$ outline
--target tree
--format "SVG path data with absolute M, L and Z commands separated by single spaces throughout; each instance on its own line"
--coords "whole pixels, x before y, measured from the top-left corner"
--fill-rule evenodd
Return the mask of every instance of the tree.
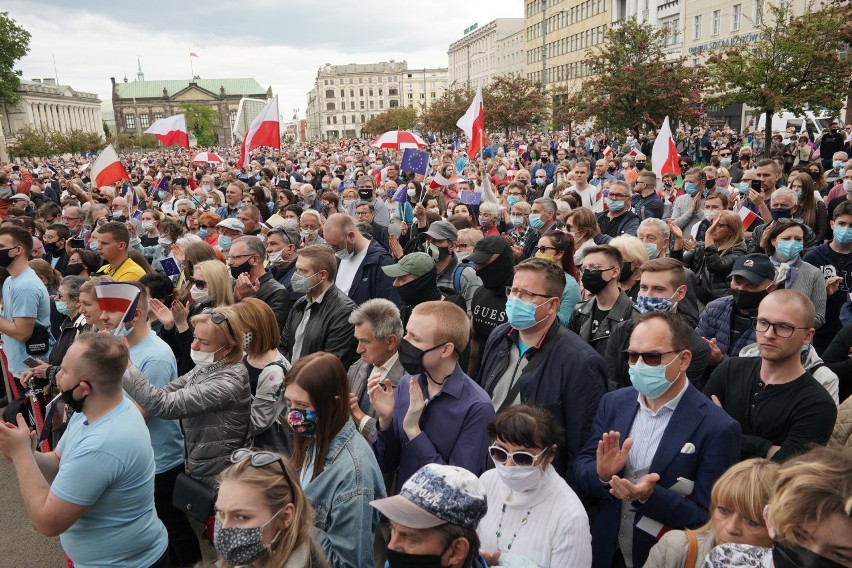
M 607 30 L 604 44 L 586 52 L 586 64 L 591 76 L 576 93 L 570 96 L 567 105 L 573 109 L 573 117 L 562 117 L 563 122 L 574 122 L 594 119 L 598 127 L 604 128 L 644 130 L 649 126 L 658 127 L 666 115 L 672 121 L 692 121 L 700 115 L 701 110 L 699 104 L 703 80 L 701 70 L 688 65 L 684 55 L 672 60 L 666 52 L 666 42 L 669 32 L 651 25 L 638 22 L 634 19 L 627 19 L 621 25 Z
M 15 142 L 8 145 L 8 149 L 10 156 L 22 158 L 42 157 L 46 157 L 54 154 L 53 148 L 50 141 L 50 134 L 46 132 L 28 125 L 18 129 L 14 134 Z
M 388 131 L 397 130 L 409 130 L 415 126 L 417 119 L 417 114 L 415 108 L 392 108 L 371 118 L 361 128 L 362 132 L 373 134 L 380 134 Z
M 425 130 L 447 135 L 459 132 L 456 121 L 467 111 L 476 92 L 468 87 L 463 87 L 454 83 L 447 88 L 442 95 L 421 112 L 420 122 Z
M 16 92 L 20 82 L 19 78 L 22 72 L 14 68 L 16 61 L 25 56 L 29 51 L 30 33 L 18 25 L 15 20 L 9 17 L 7 12 L 0 12 L 0 101 L 5 105 L 12 105 L 18 102 L 19 97 Z
M 217 111 L 210 107 L 205 105 L 194 103 L 185 103 L 180 106 L 181 111 L 186 114 L 186 122 L 188 130 L 196 139 L 198 146 L 206 147 L 215 145 L 217 138 L 217 132 L 219 124 L 219 119 Z
M 523 129 L 544 123 L 549 120 L 549 109 L 548 98 L 543 90 L 540 82 L 534 81 L 517 74 L 495 76 L 488 85 L 483 87 L 483 101 L 486 130 L 501 131 L 508 136 L 511 129 Z M 468 101 L 464 112 L 470 104 L 471 97 Z
M 839 59 L 839 52 L 847 49 L 852 39 L 852 7 L 847 3 L 831 3 L 820 9 L 812 3 L 807 6 L 803 16 L 793 16 L 791 9 L 792 3 L 787 3 L 783 8 L 769 4 L 770 16 L 756 26 L 759 38 L 747 46 L 739 46 L 712 54 L 706 64 L 708 83 L 707 102 L 723 105 L 744 103 L 766 113 L 765 148 L 771 148 L 771 118 L 773 114 L 785 110 L 800 114 L 806 109 L 822 109 L 839 110 L 842 100 L 852 89 L 852 68 L 848 60 Z

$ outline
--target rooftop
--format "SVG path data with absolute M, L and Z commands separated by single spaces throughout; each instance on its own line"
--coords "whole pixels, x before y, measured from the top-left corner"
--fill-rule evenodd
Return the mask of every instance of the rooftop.
M 188 87 L 190 83 L 194 83 L 201 88 L 218 95 L 223 86 L 226 95 L 266 95 L 267 91 L 254 78 L 237 78 L 235 79 L 196 79 L 192 81 L 188 80 L 154 80 L 125 82 L 116 82 L 116 87 L 119 98 L 162 98 L 164 87 L 170 96 Z

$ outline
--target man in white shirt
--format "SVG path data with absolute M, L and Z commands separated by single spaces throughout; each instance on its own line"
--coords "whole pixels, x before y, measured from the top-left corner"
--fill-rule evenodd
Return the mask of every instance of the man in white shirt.
M 603 211 L 603 199 L 598 199 L 598 194 L 600 190 L 596 187 L 588 184 L 590 165 L 589 161 L 581 160 L 574 167 L 574 185 L 572 189 L 580 195 L 582 202 L 582 206 L 592 210 L 597 213 Z

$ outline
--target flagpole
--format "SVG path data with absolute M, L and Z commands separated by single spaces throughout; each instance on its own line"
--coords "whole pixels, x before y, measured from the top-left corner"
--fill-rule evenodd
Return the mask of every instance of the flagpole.
M 193 80 L 195 76 L 194 75 L 194 70 L 192 60 L 192 53 L 191 48 L 189 52 L 189 57 L 191 68 L 191 80 Z
M 133 300 L 125 311 L 119 324 L 113 331 L 113 335 L 117 337 L 119 336 L 121 328 L 125 323 L 125 319 L 127 316 L 130 310 L 133 306 L 134 303 Z

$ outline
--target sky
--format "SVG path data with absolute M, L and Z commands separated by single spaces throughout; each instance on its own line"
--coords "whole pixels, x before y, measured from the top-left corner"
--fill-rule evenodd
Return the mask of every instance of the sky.
M 326 64 L 373 63 L 390 60 L 407 61 L 409 68 L 448 67 L 448 45 L 462 37 L 464 29 L 477 22 L 481 26 L 498 17 L 523 17 L 523 0 L 363 0 L 354 3 L 348 0 L 258 0 L 191 2 L 148 0 L 139 3 L 122 0 L 5 0 L 2 10 L 31 33 L 29 54 L 17 62 L 16 68 L 23 72 L 22 79 L 55 78 L 79 91 L 96 93 L 103 102 L 111 99 L 110 78 L 136 80 L 138 56 L 146 80 L 191 78 L 189 50 L 200 56 L 191 60 L 195 74 L 205 78 L 254 78 L 265 88 L 269 86 L 279 95 L 279 112 L 288 119 L 296 108 L 304 118 L 308 91 L 313 87 L 318 68 Z

